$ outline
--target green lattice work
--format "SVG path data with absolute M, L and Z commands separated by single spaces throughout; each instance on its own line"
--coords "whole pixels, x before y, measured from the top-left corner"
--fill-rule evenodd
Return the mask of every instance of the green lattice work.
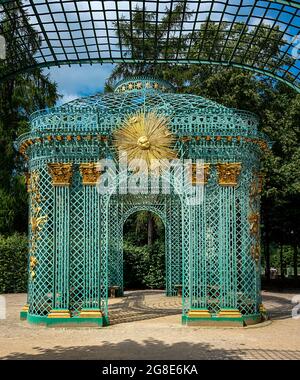
M 299 91 L 299 47 L 300 5 L 299 0 L 243 0 L 188 0 L 184 1 L 166 0 L 111 1 L 31 0 L 16 1 L 10 0 L 0 0 L 0 21 L 7 20 L 8 23 L 17 23 L 27 15 L 34 35 L 41 41 L 41 45 L 28 43 L 29 36 L 17 29 L 13 36 L 6 32 L 5 23 L 0 27 L 8 45 L 12 44 L 16 47 L 3 63 L 0 75 L 0 80 L 34 68 L 87 63 L 153 62 L 157 63 L 202 64 L 232 66 L 254 71 L 261 75 L 266 75 L 286 83 Z M 147 43 L 150 27 L 143 21 L 139 27 L 134 27 L 133 15 L 137 7 L 142 20 L 151 20 L 151 30 L 156 48 L 149 51 Z M 171 27 L 169 22 L 163 21 L 166 11 L 167 7 L 179 21 L 176 25 Z M 275 44 L 283 38 L 283 42 L 278 51 L 272 48 L 267 53 L 263 49 L 271 42 Z M 126 32 L 118 33 L 120 24 L 126 22 Z M 180 38 L 174 47 L 173 36 Z M 131 43 L 125 44 L 124 39 L 128 40 L 131 35 Z M 128 33 L 127 39 L 124 33 Z
M 183 300 L 183 322 L 188 323 L 234 321 L 238 323 L 259 321 L 260 317 L 259 200 L 260 177 L 259 173 L 259 158 L 268 146 L 267 138 L 258 132 L 258 119 L 251 113 L 228 108 L 197 96 L 172 93 L 172 87 L 165 82 L 149 78 L 132 78 L 117 85 L 115 93 L 82 98 L 52 109 L 38 112 L 31 116 L 31 131 L 18 139 L 16 146 L 28 161 L 28 170 L 31 176 L 30 195 L 30 257 L 34 257 L 29 268 L 28 321 L 50 323 L 92 323 L 103 325 L 109 322 L 108 295 L 109 286 L 118 286 L 123 292 L 123 225 L 128 215 L 141 210 L 151 211 L 160 216 L 165 226 L 166 246 L 166 296 L 177 296 L 178 285 L 182 284 Z M 104 158 L 112 158 L 117 168 L 119 163 L 112 140 L 112 132 L 121 126 L 123 119 L 141 110 L 145 112 L 153 111 L 170 117 L 170 127 L 176 138 L 174 145 L 180 161 L 189 167 L 201 159 L 208 167 L 201 186 L 194 186 L 198 192 L 190 194 L 190 177 L 180 177 L 180 167 L 175 165 L 166 181 L 170 186 L 170 193 L 165 193 L 161 182 L 155 182 L 155 194 L 144 193 L 145 188 L 152 183 L 150 176 L 136 194 L 123 194 L 124 168 L 116 173 L 117 190 L 102 194 L 97 191 L 95 163 Z M 34 228 L 33 216 L 42 218 L 38 228 Z M 133 173 L 126 169 L 129 178 Z

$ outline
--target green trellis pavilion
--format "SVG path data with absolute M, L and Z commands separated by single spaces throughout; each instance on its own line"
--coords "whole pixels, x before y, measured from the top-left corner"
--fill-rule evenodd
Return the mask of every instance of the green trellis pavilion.
M 131 213 L 141 210 L 148 210 L 159 215 L 165 226 L 166 278 L 166 296 L 177 296 L 178 289 L 182 286 L 182 322 L 186 324 L 230 324 L 245 325 L 261 321 L 263 312 L 260 294 L 260 262 L 259 201 L 262 178 L 259 161 L 265 149 L 270 147 L 266 137 L 259 133 L 257 119 L 254 114 L 225 107 L 198 96 L 176 93 L 170 84 L 155 78 L 129 78 L 116 85 L 114 93 L 79 99 L 56 108 L 35 113 L 31 118 L 31 131 L 18 139 L 16 146 L 27 162 L 27 180 L 30 197 L 28 300 L 20 315 L 32 323 L 109 325 L 108 291 L 113 286 L 123 295 L 122 239 L 124 222 Z M 24 1 L 0 0 L 0 40 L 13 47 L 8 55 L 0 45 L 0 82 L 37 68 L 76 64 L 112 63 L 187 64 L 218 65 L 238 68 L 255 73 L 259 78 L 279 81 L 299 92 L 300 65 L 299 54 L 300 10 L 299 0 L 202 0 L 157 0 L 117 1 L 29 0 Z M 121 146 L 130 156 L 175 158 L 187 168 L 188 175 L 182 181 L 176 166 L 171 170 L 167 181 L 170 191 L 166 192 L 159 181 L 152 192 L 145 191 L 152 174 L 134 194 L 123 192 L 125 178 L 135 178 L 136 172 L 131 168 L 123 169 L 120 151 Z M 161 38 L 154 38 L 159 55 L 147 48 L 148 29 L 134 27 L 133 18 L 137 9 L 142 20 L 151 19 L 151 33 L 159 37 L 162 29 L 166 31 Z M 104 177 L 115 178 L 115 185 L 106 192 L 99 191 L 99 182 Z M 162 20 L 167 8 L 179 21 L 174 30 Z M 32 30 L 10 32 L 10 22 L 30 23 Z M 124 22 L 132 41 L 124 44 L 119 33 L 119 25 Z M 97 164 L 104 159 L 112 161 L 116 169 L 114 177 L 109 169 Z M 264 48 L 271 41 L 279 47 L 265 53 Z M 178 46 L 173 46 L 173 35 L 178 37 Z M 30 43 L 35 35 L 37 43 Z
M 259 198 L 261 183 L 259 157 L 268 146 L 265 137 L 258 132 L 258 119 L 249 112 L 230 109 L 198 96 L 174 93 L 171 84 L 156 79 L 143 77 L 126 79 L 116 86 L 114 93 L 79 99 L 53 109 L 36 112 L 31 119 L 31 131 L 18 139 L 18 148 L 28 161 L 28 190 L 30 194 L 30 246 L 28 304 L 20 315 L 32 323 L 60 324 L 67 323 L 109 325 L 108 287 L 117 287 L 121 296 L 123 292 L 123 225 L 129 215 L 140 210 L 148 210 L 159 215 L 165 225 L 166 277 L 166 296 L 177 296 L 178 285 L 182 285 L 182 322 L 188 324 L 202 324 L 217 323 L 245 325 L 261 321 L 259 217 Z M 188 165 L 190 170 L 186 185 L 200 189 L 195 195 L 184 187 L 180 192 L 177 168 L 170 172 L 168 194 L 158 182 L 155 193 L 145 191 L 144 184 L 133 194 L 123 192 L 121 186 L 125 175 L 136 175 L 131 169 L 121 170 L 113 133 L 124 128 L 125 119 L 130 124 L 140 117 L 143 121 L 149 114 L 167 119 L 169 130 L 173 137 L 172 148 L 179 161 Z M 117 169 L 116 176 L 117 191 L 100 192 L 97 186 L 101 177 L 110 171 L 97 167 L 97 162 L 104 158 L 114 160 Z M 145 129 L 132 139 L 137 151 L 145 152 L 150 149 L 152 135 Z M 199 159 L 204 161 L 202 176 L 198 177 L 194 166 Z M 145 136 L 150 140 L 148 145 L 140 147 L 139 140 Z

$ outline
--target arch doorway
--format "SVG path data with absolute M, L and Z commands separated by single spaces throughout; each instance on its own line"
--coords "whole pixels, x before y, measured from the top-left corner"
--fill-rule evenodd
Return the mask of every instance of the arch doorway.
M 166 266 L 165 245 L 166 236 L 164 223 L 158 214 L 150 211 L 140 211 L 130 214 L 124 222 L 123 229 L 123 277 L 124 291 L 152 289 L 157 289 L 165 291 L 166 287 L 166 281 L 165 270 Z
M 139 319 L 157 317 L 181 312 L 181 298 L 177 297 L 182 283 L 182 270 L 181 205 L 178 197 L 169 195 L 143 196 L 143 203 L 138 195 L 130 198 L 118 195 L 111 197 L 109 209 L 109 225 L 115 227 L 110 229 L 108 252 L 108 265 L 109 273 L 108 284 L 110 296 L 109 309 L 111 323 L 118 323 L 124 321 L 132 320 L 133 315 Z M 162 224 L 160 234 L 164 234 L 164 238 L 160 237 L 162 245 L 159 252 L 150 252 L 156 250 L 158 244 L 153 245 L 152 249 L 147 247 L 147 241 L 140 241 L 140 248 L 136 245 L 133 249 L 152 255 L 153 263 L 151 259 L 144 263 L 145 268 L 148 272 L 136 280 L 138 287 L 144 287 L 143 291 L 131 292 L 136 286 L 129 279 L 126 271 L 130 271 L 130 264 L 123 261 L 126 256 L 126 243 L 124 237 L 124 231 L 126 234 L 126 224 L 138 213 L 149 214 Z M 164 278 L 160 287 L 156 282 L 158 277 L 151 279 L 151 271 L 158 268 L 150 268 L 155 263 L 160 265 L 159 269 Z M 159 305 L 163 296 L 176 297 L 174 309 L 170 303 L 167 311 Z M 153 307 L 144 307 L 144 302 L 148 295 L 159 295 L 155 299 L 150 297 Z M 114 310 L 119 309 L 121 304 L 121 318 L 116 318 Z M 121 301 L 110 299 L 116 297 L 123 297 Z M 150 290 L 155 287 L 161 290 Z M 134 305 L 134 311 L 129 305 Z

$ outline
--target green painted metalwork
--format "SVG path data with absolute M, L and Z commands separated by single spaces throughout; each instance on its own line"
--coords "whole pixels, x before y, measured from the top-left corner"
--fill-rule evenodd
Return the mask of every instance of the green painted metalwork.
M 267 138 L 258 131 L 258 120 L 253 113 L 228 108 L 198 96 L 172 93 L 172 86 L 163 81 L 144 77 L 128 79 L 117 85 L 114 93 L 105 95 L 100 94 L 75 100 L 59 107 L 34 113 L 31 118 L 31 131 L 19 137 L 15 147 L 25 156 L 30 176 L 30 240 L 37 242 L 36 248 L 30 245 L 29 255 L 35 257 L 34 276 L 29 275 L 28 320 L 46 323 L 82 323 L 87 316 L 79 317 L 82 311 L 101 311 L 104 325 L 109 323 L 108 297 L 109 286 L 118 286 L 123 293 L 123 225 L 129 215 L 140 210 L 152 211 L 160 216 L 165 226 L 166 242 L 166 295 L 175 296 L 181 283 L 183 294 L 183 323 L 196 323 L 200 319 L 189 316 L 190 311 L 208 310 L 214 321 L 234 321 L 244 323 L 260 316 L 259 201 L 259 157 L 269 145 Z M 176 137 L 175 149 L 181 162 L 190 165 L 202 159 L 209 167 L 205 184 L 193 195 L 179 174 L 180 168 L 176 165 L 167 179 L 170 189 L 169 193 L 164 192 L 162 184 L 155 184 L 155 193 L 145 193 L 145 189 L 152 184 L 151 175 L 137 193 L 129 194 L 123 191 L 125 176 L 133 173 L 121 168 L 112 141 L 112 132 L 121 126 L 123 119 L 141 110 L 145 112 L 153 111 L 170 117 L 170 128 Z M 101 194 L 93 182 L 93 164 L 104 158 L 112 158 L 118 169 L 116 176 L 117 190 Z M 47 220 L 36 230 L 32 219 L 35 199 L 38 199 L 39 214 Z M 238 310 L 240 317 L 218 315 L 225 310 Z M 49 314 L 66 311 L 70 314 L 67 318 L 51 318 Z M 90 177 L 86 183 L 81 169 L 82 164 L 88 165 Z M 232 183 L 230 165 L 241 170 L 235 175 L 236 183 Z M 230 183 L 222 183 L 229 175 Z
M 29 1 L 0 0 L 0 22 L 6 17 L 11 21 L 10 12 L 14 11 L 18 20 L 23 19 L 25 14 L 29 16 L 30 23 L 42 43 L 35 53 L 26 41 L 27 36 L 17 30 L 13 37 L 2 32 L 8 42 L 20 47 L 3 62 L 0 73 L 0 81 L 37 67 L 46 67 L 77 64 L 138 62 L 219 65 L 236 67 L 254 72 L 261 76 L 267 76 L 285 83 L 299 92 L 299 81 L 300 65 L 299 54 L 300 4 L 298 0 L 248 0 L 244 1 L 228 0 L 188 0 L 180 2 L 184 5 L 180 10 L 176 6 L 179 2 L 174 0 L 145 0 L 112 2 L 92 0 L 88 1 L 54 0 L 50 2 L 45 0 Z M 137 6 L 143 19 L 152 17 L 156 37 L 159 32 L 166 7 L 182 20 L 173 31 L 166 25 L 166 35 L 155 42 L 165 47 L 165 52 L 157 54 L 149 53 L 146 47 L 147 30 L 136 30 L 133 26 L 132 19 Z M 118 29 L 121 21 L 128 22 L 128 33 L 133 36 L 137 35 L 140 46 L 125 46 L 118 35 Z M 283 38 L 284 42 L 277 52 L 263 53 L 265 47 L 271 41 L 278 41 Z M 175 50 L 171 45 L 173 35 L 179 36 L 183 44 Z M 213 22 L 223 37 L 219 41 L 212 28 Z M 201 29 L 206 21 L 210 22 L 205 27 Z

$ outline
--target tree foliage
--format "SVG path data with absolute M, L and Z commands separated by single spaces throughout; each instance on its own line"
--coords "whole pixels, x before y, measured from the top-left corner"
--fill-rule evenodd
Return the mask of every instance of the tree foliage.
M 14 149 L 13 143 L 17 136 L 27 131 L 29 127 L 28 122 L 29 115 L 38 109 L 54 106 L 58 98 L 56 83 L 51 82 L 48 76 L 44 74 L 38 67 L 32 71 L 15 77 L 0 84 L 0 233 L 5 234 L 11 233 L 14 231 L 26 231 L 27 227 L 27 199 L 25 191 L 24 179 L 22 178 L 23 162 L 17 155 Z M 19 41 L 17 34 L 22 35 L 25 43 L 34 53 L 37 49 L 41 42 L 26 17 L 19 17 L 19 11 L 15 9 L 12 5 L 7 4 L 7 8 L 11 6 L 11 10 L 8 17 L 0 20 L 0 32 L 8 36 L 6 45 L 7 65 L 14 65 L 17 63 L 13 61 L 14 54 L 17 50 L 19 59 L 33 63 L 34 58 L 27 55 Z M 0 71 L 3 67 L 4 63 L 0 61 Z
M 163 222 L 158 216 L 150 212 L 141 211 L 130 216 L 127 220 L 124 226 L 124 281 L 125 289 L 138 289 L 143 288 L 160 289 L 165 287 L 165 248 L 164 244 L 165 234 Z M 151 243 L 149 241 L 149 220 L 151 219 L 153 224 L 152 229 Z
M 27 256 L 28 248 L 28 242 L 27 237 L 23 234 L 14 233 L 13 235 L 6 237 L 0 235 L 0 293 L 8 293 L 27 292 L 27 282 L 28 274 L 27 270 L 28 254 Z

